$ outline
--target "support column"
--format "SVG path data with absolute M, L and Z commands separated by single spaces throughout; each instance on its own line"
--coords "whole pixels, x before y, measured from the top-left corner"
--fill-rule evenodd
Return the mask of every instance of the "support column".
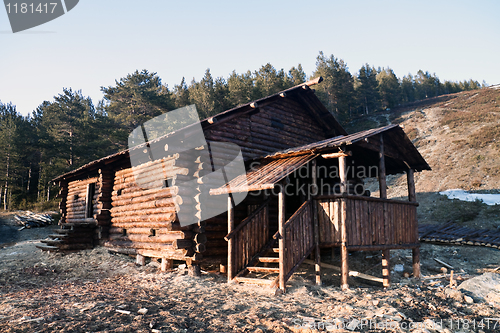
M 320 249 L 319 242 L 320 238 L 319 231 L 318 215 L 317 208 L 317 203 L 313 196 L 311 198 L 311 208 L 313 216 L 313 224 L 315 248 L 315 264 L 316 284 L 321 286 L 321 273 L 320 260 L 321 262 L 320 253 Z M 319 195 L 318 190 L 316 169 L 316 160 L 311 161 L 312 173 L 312 190 L 314 191 L 314 195 Z
M 383 283 L 383 287 L 385 288 L 389 287 L 390 283 L 390 249 L 386 249 L 382 251 L 382 267 Z
M 348 281 L 349 272 L 348 263 L 347 236 L 347 229 L 346 225 L 347 219 L 347 206 L 346 199 L 342 198 L 340 201 L 340 205 L 339 209 L 340 217 L 341 244 L 341 287 L 344 291 L 349 288 Z M 339 159 L 339 171 L 341 184 L 341 188 L 342 196 L 346 194 L 347 185 L 346 178 L 346 157 L 342 155 Z
M 228 239 L 228 271 L 227 269 L 228 282 L 231 282 L 234 276 L 235 272 L 234 242 L 233 238 Z M 232 203 L 231 196 L 228 196 L 228 206 L 227 210 L 228 220 L 228 234 L 234 230 L 234 208 Z
M 173 268 L 173 260 L 165 258 L 161 258 L 161 271 L 164 272 Z
M 285 270 L 285 252 L 284 225 L 286 221 L 285 218 L 285 202 L 284 183 L 279 183 L 280 189 L 278 195 L 278 226 L 279 238 L 278 242 L 279 246 L 279 288 L 284 292 L 286 291 Z
M 386 173 L 385 162 L 384 149 L 384 145 L 383 136 L 384 135 L 380 134 L 380 142 L 379 163 L 379 168 L 378 172 L 379 188 L 380 198 L 382 198 L 386 199 L 387 197 Z
M 137 254 L 136 257 L 136 264 L 141 265 L 139 266 L 144 266 L 145 264 L 145 256 L 141 255 L 142 254 Z
M 416 202 L 416 194 L 414 176 L 414 170 L 410 168 L 407 172 L 408 197 L 409 202 Z M 412 249 L 413 273 L 414 278 L 420 278 L 421 274 L 420 269 L 420 248 L 418 247 Z M 418 241 L 418 224 L 416 220 L 416 215 L 415 217 L 413 235 Z

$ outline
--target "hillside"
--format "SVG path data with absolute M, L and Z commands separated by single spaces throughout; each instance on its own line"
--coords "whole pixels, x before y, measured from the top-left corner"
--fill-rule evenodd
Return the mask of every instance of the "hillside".
M 416 185 L 419 203 L 419 221 L 425 223 L 446 222 L 452 220 L 477 227 L 494 228 L 500 226 L 500 207 L 477 203 L 469 203 L 449 200 L 437 192 L 455 188 L 482 193 L 500 193 L 500 89 L 493 87 L 441 96 L 396 109 L 359 118 L 345 126 L 350 133 L 360 130 L 382 126 L 392 123 L 400 124 L 433 170 L 416 174 Z M 393 197 L 404 197 L 406 193 L 406 176 L 390 177 L 388 196 Z M 375 182 L 370 189 L 374 192 L 378 190 Z

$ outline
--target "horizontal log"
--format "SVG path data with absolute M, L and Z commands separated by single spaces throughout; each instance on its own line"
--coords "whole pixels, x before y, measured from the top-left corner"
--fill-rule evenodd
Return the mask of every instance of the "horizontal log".
M 199 233 L 195 235 L 193 241 L 194 239 L 194 242 L 199 244 L 203 244 L 207 242 L 207 237 L 206 235 L 202 233 Z
M 92 218 L 74 218 L 66 217 L 66 223 L 85 223 L 94 222 L 96 221 Z
M 189 251 L 185 249 L 175 249 L 171 243 L 166 244 L 156 243 L 139 242 L 129 241 L 120 241 L 110 240 L 105 242 L 105 246 L 115 247 L 128 248 L 142 249 L 155 250 L 160 250 L 163 252 L 168 252 L 168 251 L 185 255 L 189 253 Z
M 141 183 L 140 186 L 134 181 L 135 182 L 121 183 L 115 183 L 113 190 L 118 191 L 116 190 L 121 190 L 126 189 L 131 187 L 141 187 L 139 188 L 143 189 L 162 188 L 164 185 L 164 179 L 159 179 L 146 183 Z
M 138 171 L 158 166 L 163 164 L 168 165 L 173 162 L 177 159 L 179 158 L 179 154 L 173 154 L 158 160 L 152 161 L 145 163 L 140 164 L 140 165 L 129 168 L 123 169 L 115 172 L 115 178 L 127 174 L 134 171 Z
M 146 195 L 142 195 L 141 196 L 139 192 L 137 197 L 126 199 L 119 199 L 118 198 L 113 200 L 112 205 L 114 207 L 133 204 L 146 202 L 149 201 L 155 201 L 161 199 L 165 199 L 172 198 L 172 204 L 182 204 L 182 197 L 178 196 L 172 196 L 172 194 L 167 192 L 160 192 L 153 194 Z
M 110 233 L 109 238 L 115 241 L 128 241 L 150 243 L 169 244 L 173 244 L 180 238 L 173 237 L 177 235 L 171 235 L 167 234 L 156 236 L 141 235 L 137 234 L 131 234 L 127 233 L 126 235 L 118 234 L 114 234 Z M 180 242 L 175 244 L 174 248 L 178 249 L 181 248 L 189 248 L 193 246 L 192 240 L 180 239 L 187 242 L 185 243 Z
M 148 195 L 160 193 L 164 193 L 173 196 L 177 194 L 179 190 L 178 187 L 159 188 L 145 189 L 138 186 L 134 186 L 129 188 L 118 191 L 119 190 L 114 190 L 111 194 L 113 198 L 118 199 L 127 199 L 135 197 L 139 195 Z
M 203 253 L 206 252 L 206 248 L 205 244 L 196 244 L 194 248 L 195 252 L 199 253 Z
M 171 236 L 171 242 L 175 239 L 192 239 L 195 234 L 190 231 L 173 231 L 162 228 L 145 228 L 138 227 L 122 228 L 112 227 L 108 230 L 110 234 L 122 234 L 125 229 L 127 234 L 151 235 L 153 229 L 156 236 L 157 235 L 167 235 Z
M 111 227 L 118 228 L 153 228 L 157 229 L 159 228 L 171 231 L 180 231 L 181 227 L 179 223 L 169 221 L 163 222 L 114 222 L 112 221 Z
M 120 212 L 113 211 L 112 216 L 115 217 L 119 217 L 137 215 L 152 215 L 157 214 L 172 213 L 176 213 L 177 211 L 175 207 L 159 207 L 155 208 L 151 208 L 138 210 L 118 211 Z
M 138 249 L 136 252 L 146 257 L 164 258 L 168 259 L 179 260 L 183 261 L 186 260 L 198 261 L 202 259 L 202 255 L 198 253 L 190 253 L 187 255 L 179 254 L 169 251 L 160 251 L 146 250 Z
M 109 210 L 113 213 L 117 212 L 132 211 L 155 208 L 164 208 L 171 207 L 178 211 L 179 207 L 176 201 L 178 199 L 170 198 L 165 198 L 167 199 L 162 199 L 133 204 L 119 206 L 113 207 Z
M 145 215 L 140 215 L 120 217 L 112 217 L 111 221 L 112 221 L 113 225 L 114 223 L 125 222 L 165 222 L 174 221 L 175 219 L 175 215 L 177 214 L 171 213 L 167 213 L 163 214 Z
M 177 175 L 189 175 L 189 169 L 183 168 L 172 168 L 174 169 L 161 170 L 157 170 L 146 173 L 131 174 L 127 176 L 115 179 L 115 184 L 125 183 L 130 182 L 143 183 L 147 183 L 159 179 L 164 179 L 171 178 Z

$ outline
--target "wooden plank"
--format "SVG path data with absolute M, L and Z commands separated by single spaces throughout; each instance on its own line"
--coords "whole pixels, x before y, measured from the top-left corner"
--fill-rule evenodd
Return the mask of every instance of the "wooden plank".
M 390 251 L 391 250 L 387 249 L 382 251 L 382 268 L 383 282 L 383 286 L 385 287 L 389 287 L 390 283 Z
M 234 249 L 235 247 L 232 239 L 228 239 L 228 282 L 230 282 L 233 278 L 236 272 L 235 271 L 235 267 L 236 261 L 235 263 Z M 228 234 L 232 232 L 234 228 L 234 210 L 231 198 L 232 197 L 228 196 L 228 209 L 227 213 L 228 217 Z
M 284 292 L 286 291 L 285 268 L 285 243 L 286 239 L 284 239 L 285 235 L 284 234 L 285 230 L 284 226 L 286 221 L 285 212 L 285 200 L 284 185 L 282 182 L 279 189 L 278 198 L 278 232 L 280 236 L 278 241 L 279 247 L 279 288 Z

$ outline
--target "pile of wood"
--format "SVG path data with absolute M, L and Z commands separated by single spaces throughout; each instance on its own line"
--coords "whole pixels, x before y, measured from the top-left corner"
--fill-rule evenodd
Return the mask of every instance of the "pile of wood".
M 21 230 L 25 228 L 44 227 L 50 225 L 52 225 L 54 221 L 52 217 L 48 214 L 38 214 L 28 211 L 27 211 L 22 214 L 18 214 L 14 215 L 14 218 L 18 224 L 22 226 Z
M 441 225 L 419 225 L 419 233 L 420 241 L 431 242 L 438 242 L 465 245 L 485 246 L 489 247 L 500 248 L 500 230 L 476 229 L 473 228 L 460 226 L 452 222 Z

